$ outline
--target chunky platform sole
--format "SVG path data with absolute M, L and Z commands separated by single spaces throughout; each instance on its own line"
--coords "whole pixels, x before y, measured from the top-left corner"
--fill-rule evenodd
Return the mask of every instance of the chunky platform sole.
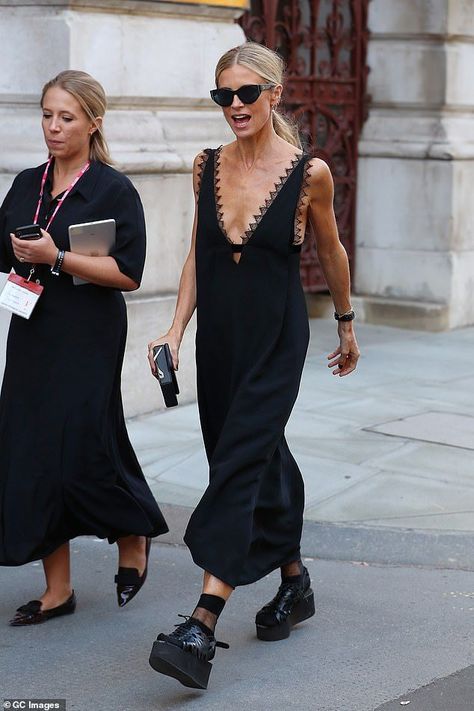
M 207 689 L 209 676 L 212 669 L 212 664 L 208 661 L 199 659 L 191 653 L 186 651 L 179 647 L 164 641 L 156 640 L 153 645 L 149 660 L 151 667 L 158 672 L 174 678 L 187 687 L 199 689 Z
M 258 639 L 265 641 L 276 641 L 288 638 L 290 634 L 291 627 L 312 617 L 315 613 L 314 593 L 310 587 L 302 599 L 296 604 L 288 618 L 277 625 L 271 626 L 256 625 L 257 635 Z

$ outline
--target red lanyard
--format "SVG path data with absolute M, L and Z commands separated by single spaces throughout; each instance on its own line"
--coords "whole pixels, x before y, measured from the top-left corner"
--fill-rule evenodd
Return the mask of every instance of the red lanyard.
M 48 231 L 58 211 L 71 191 L 90 166 L 90 161 L 88 161 L 79 172 L 75 178 L 59 200 L 57 205 L 44 230 Z M 37 224 L 42 203 L 45 185 L 53 157 L 50 157 L 45 168 L 42 179 L 39 198 L 33 222 Z

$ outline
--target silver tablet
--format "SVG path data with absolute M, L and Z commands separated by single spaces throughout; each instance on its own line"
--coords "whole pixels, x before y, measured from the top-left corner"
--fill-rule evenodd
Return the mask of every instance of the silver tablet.
M 115 244 L 116 232 L 116 224 L 114 219 L 104 220 L 72 225 L 69 226 L 69 238 L 71 251 L 75 253 L 87 256 L 108 256 Z M 73 275 L 73 281 L 74 285 L 79 285 L 88 283 L 87 281 Z

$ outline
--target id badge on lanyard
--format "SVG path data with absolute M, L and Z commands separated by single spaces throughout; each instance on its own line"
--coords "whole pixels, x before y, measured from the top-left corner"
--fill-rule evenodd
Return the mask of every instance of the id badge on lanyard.
M 29 319 L 42 293 L 44 288 L 41 284 L 34 282 L 12 272 L 9 276 L 6 284 L 0 295 L 0 306 L 25 319 Z
M 32 282 L 32 278 L 35 272 L 35 265 L 31 265 L 29 277 L 25 278 L 13 272 L 9 276 L 6 284 L 0 295 L 0 306 L 25 319 L 29 319 L 44 289 L 38 279 Z M 59 210 L 71 191 L 90 166 L 90 161 L 88 161 L 78 174 L 60 199 L 54 211 L 46 225 L 45 230 L 48 231 Z M 42 203 L 45 185 L 52 160 L 52 157 L 50 157 L 43 173 L 39 198 L 33 222 L 37 224 Z

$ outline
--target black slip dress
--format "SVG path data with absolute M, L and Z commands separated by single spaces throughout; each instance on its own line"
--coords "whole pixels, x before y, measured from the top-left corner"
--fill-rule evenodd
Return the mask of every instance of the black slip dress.
M 285 439 L 285 428 L 297 396 L 309 339 L 308 317 L 300 276 L 300 246 L 295 244 L 295 228 L 307 178 L 308 155 L 297 155 L 246 232 L 243 247 L 233 246 L 225 232 L 219 189 L 219 162 L 221 149 L 203 152 L 196 243 L 197 319 L 196 349 L 198 400 L 203 436 L 210 469 L 209 485 L 188 524 L 185 540 L 197 565 L 233 587 L 254 582 L 280 566 L 299 559 L 304 503 L 304 488 L 301 474 Z M 233 251 L 241 251 L 240 262 L 234 262 Z

